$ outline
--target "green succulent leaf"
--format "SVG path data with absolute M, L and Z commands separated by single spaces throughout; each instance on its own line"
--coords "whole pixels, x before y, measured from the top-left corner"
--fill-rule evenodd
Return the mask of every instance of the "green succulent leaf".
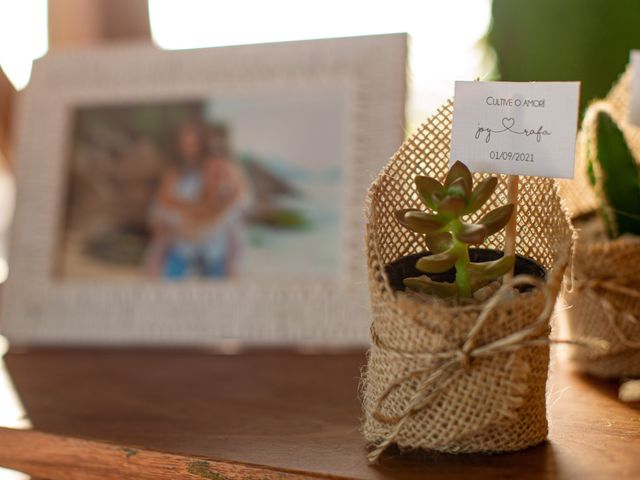
M 425 276 L 419 277 L 412 277 L 404 279 L 403 283 L 408 288 L 414 291 L 436 296 L 442 298 L 446 298 L 454 296 L 458 294 L 458 289 L 456 283 L 436 282 Z
M 405 210 L 400 210 L 396 212 L 396 219 L 401 225 L 417 233 L 427 234 L 436 232 L 446 224 L 446 220 L 442 219 L 440 216 L 423 212 L 415 209 L 409 209 Z
M 496 177 L 489 177 L 479 183 L 475 189 L 471 193 L 467 207 L 464 213 L 466 214 L 474 212 L 481 208 L 491 196 L 494 192 L 497 186 L 498 181 Z
M 410 228 L 405 225 L 404 224 L 404 218 L 407 213 L 412 211 L 416 212 L 420 212 L 420 210 L 414 209 L 403 209 L 395 211 L 395 217 L 397 222 L 403 226 L 407 228 Z
M 445 272 L 452 268 L 457 260 L 458 256 L 454 249 L 452 248 L 447 251 L 422 257 L 417 261 L 416 266 L 417 269 L 425 273 L 440 273 Z
M 468 266 L 469 271 L 472 278 L 487 280 L 494 280 L 508 273 L 513 267 L 515 263 L 515 258 L 512 254 L 507 256 L 504 256 L 496 260 L 488 262 L 480 262 L 478 263 L 470 262 Z
M 426 236 L 425 240 L 429 251 L 433 254 L 437 254 L 445 251 L 452 247 L 453 242 L 451 233 L 446 232 L 441 232 L 432 234 Z
M 424 176 L 417 176 L 414 181 L 417 192 L 424 205 L 432 209 L 435 209 L 439 200 L 444 193 L 444 187 L 436 180 L 430 177 Z
M 437 192 L 433 194 L 433 198 L 436 205 L 443 199 L 445 195 L 445 191 L 441 191 L 443 192 Z
M 487 236 L 489 236 L 504 228 L 509 221 L 514 211 L 514 204 L 507 204 L 491 211 L 484 216 L 478 223 L 485 226 L 487 229 Z
M 437 209 L 439 214 L 452 218 L 459 217 L 463 212 L 465 208 L 466 204 L 465 200 L 458 196 L 446 196 L 438 205 Z
M 456 237 L 458 240 L 467 244 L 480 244 L 489 236 L 487 228 L 483 225 L 479 224 L 471 224 L 463 223 L 461 229 L 456 235 Z
M 463 163 L 457 160 L 450 169 L 445 180 L 444 185 L 447 190 L 456 180 L 462 179 L 459 183 L 464 189 L 465 195 L 471 193 L 473 182 L 471 173 L 467 166 Z
M 446 191 L 446 195 L 459 197 L 465 200 L 465 203 L 470 193 L 470 189 L 467 188 L 467 184 L 464 179 L 458 178 L 451 183 L 448 187 Z

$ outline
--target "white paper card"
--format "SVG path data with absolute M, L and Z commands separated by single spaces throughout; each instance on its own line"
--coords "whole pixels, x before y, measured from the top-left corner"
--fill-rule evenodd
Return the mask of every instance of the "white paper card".
M 473 171 L 482 172 L 562 178 L 573 178 L 580 82 L 472 82 L 457 81 L 455 85 L 455 95 L 451 147 L 451 163 L 460 160 Z
M 640 126 L 640 50 L 633 50 L 630 55 L 631 73 L 630 99 L 628 117 L 629 122 L 634 124 Z

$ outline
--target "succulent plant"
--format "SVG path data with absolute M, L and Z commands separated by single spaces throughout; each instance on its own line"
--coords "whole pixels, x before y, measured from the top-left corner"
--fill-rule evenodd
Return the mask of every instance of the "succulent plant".
M 405 286 L 413 290 L 441 297 L 458 296 L 462 298 L 472 297 L 473 292 L 503 275 L 512 269 L 515 260 L 513 256 L 504 256 L 494 261 L 475 263 L 470 261 L 468 246 L 484 242 L 486 238 L 502 229 L 507 224 L 513 213 L 514 207 L 511 203 L 497 208 L 484 215 L 476 224 L 463 221 L 463 217 L 479 210 L 493 194 L 497 185 L 497 177 L 490 177 L 482 181 L 474 188 L 471 172 L 462 162 L 457 161 L 450 169 L 443 184 L 431 177 L 417 176 L 414 180 L 417 192 L 422 202 L 431 212 L 427 212 L 415 209 L 398 210 L 395 217 L 401 226 L 426 236 L 426 242 L 431 254 L 420 258 L 415 265 L 418 270 L 427 274 L 443 273 L 455 266 L 455 283 L 433 281 L 428 276 L 414 277 L 404 279 Z
M 640 169 L 629 148 L 622 132 L 618 127 L 610 114 L 605 111 L 599 111 L 595 120 L 596 128 L 596 149 L 589 149 L 587 156 L 588 177 L 601 199 L 600 215 L 603 219 L 609 236 L 614 238 L 627 233 L 640 235 Z

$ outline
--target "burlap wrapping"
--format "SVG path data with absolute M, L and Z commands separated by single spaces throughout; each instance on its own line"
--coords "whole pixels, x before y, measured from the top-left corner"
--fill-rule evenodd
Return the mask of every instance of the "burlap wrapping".
M 393 213 L 401 208 L 422 208 L 414 189 L 413 180 L 416 175 L 429 175 L 442 181 L 448 170 L 452 102 L 448 102 L 404 143 L 371 186 L 367 206 L 368 222 L 366 240 L 373 321 L 371 326 L 372 344 L 362 384 L 364 414 L 363 435 L 375 447 L 369 459 L 373 461 L 389 443 L 394 443 L 403 448 L 419 448 L 451 452 L 494 452 L 518 450 L 546 439 L 545 390 L 549 357 L 548 340 L 548 320 L 569 256 L 573 234 L 552 179 L 524 177 L 520 179 L 520 205 L 517 215 L 517 252 L 541 263 L 548 271 L 546 287 L 499 302 L 487 309 L 487 304 L 447 307 L 436 301 L 428 305 L 390 290 L 384 270 L 386 264 L 400 257 L 427 249 L 423 237 L 398 226 Z M 501 175 L 496 193 L 473 219 L 506 202 L 506 177 Z M 486 321 L 475 337 L 476 352 L 462 352 L 461 348 L 484 309 Z M 488 238 L 485 247 L 503 249 L 503 233 Z M 474 174 L 474 182 L 485 178 L 487 174 Z M 500 344 L 511 334 L 510 347 Z M 484 355 L 475 353 L 491 343 Z
M 571 347 L 570 353 L 571 359 L 578 369 L 594 375 L 607 378 L 636 377 L 640 376 L 640 276 L 637 269 L 640 264 L 640 237 L 624 237 L 611 241 L 592 242 L 583 240 L 579 234 L 576 244 L 573 265 L 573 280 L 567 277 L 567 287 L 564 293 L 565 302 L 571 307 L 564 312 L 569 338 L 576 341 L 599 340 L 606 342 L 608 348 Z
M 608 343 L 608 349 L 596 348 L 572 347 L 570 356 L 574 364 L 581 370 L 597 376 L 612 378 L 628 376 L 640 376 L 640 276 L 637 271 L 640 264 L 640 237 L 625 236 L 611 241 L 601 240 L 595 241 L 582 233 L 577 239 L 572 271 L 573 279 L 567 278 L 567 289 L 564 293 L 565 302 L 571 307 L 564 313 L 568 336 L 574 340 L 600 340 Z M 562 182 L 561 193 L 566 198 L 569 209 L 575 216 L 595 210 L 601 203 L 588 181 L 586 173 L 587 148 L 596 151 L 595 130 L 596 114 L 601 110 L 607 111 L 621 129 L 636 160 L 640 160 L 640 128 L 628 122 L 629 97 L 631 72 L 629 68 L 610 91 L 605 100 L 592 104 L 586 112 L 580 132 L 576 160 L 576 173 L 574 181 Z

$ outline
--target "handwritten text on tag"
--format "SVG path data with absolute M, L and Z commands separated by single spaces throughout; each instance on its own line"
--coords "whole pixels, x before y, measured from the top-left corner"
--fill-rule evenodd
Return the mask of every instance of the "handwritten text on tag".
M 483 172 L 565 178 L 573 178 L 580 82 L 456 82 L 451 149 L 451 162 L 462 161 L 473 171 Z

